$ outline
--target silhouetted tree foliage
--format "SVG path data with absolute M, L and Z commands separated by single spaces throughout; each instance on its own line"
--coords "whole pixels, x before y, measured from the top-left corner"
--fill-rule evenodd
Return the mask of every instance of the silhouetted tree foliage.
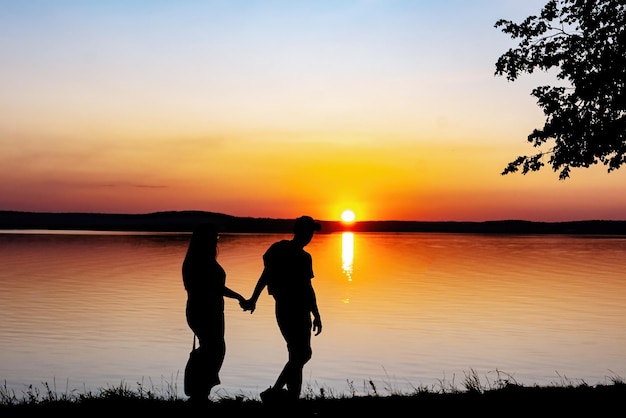
M 557 69 L 557 78 L 564 81 L 565 86 L 540 86 L 533 89 L 532 93 L 547 118 L 543 129 L 535 129 L 528 137 L 528 142 L 545 151 L 530 156 L 520 156 L 508 164 L 501 174 L 516 172 L 521 168 L 523 174 L 542 169 L 544 157 L 549 155 L 549 163 L 562 180 L 568 178 L 572 167 L 588 167 L 599 162 L 608 167 L 608 172 L 618 169 L 626 160 L 626 2 L 622 0 L 550 0 L 543 8 L 539 16 L 529 16 L 521 24 L 502 19 L 494 25 L 520 43 L 498 58 L 495 74 L 514 82 L 522 73 L 532 73 L 536 70 Z

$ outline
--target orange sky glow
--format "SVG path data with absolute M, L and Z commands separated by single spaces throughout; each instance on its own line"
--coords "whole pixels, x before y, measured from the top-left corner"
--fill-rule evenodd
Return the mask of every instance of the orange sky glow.
M 539 11 L 544 1 L 418 2 L 414 1 L 367 1 L 265 2 L 51 2 L 37 9 L 29 2 L 10 3 L 0 19 L 0 91 L 0 210 L 68 212 L 141 213 L 175 210 L 203 210 L 239 216 L 287 218 L 307 214 L 321 220 L 339 220 L 344 209 L 353 209 L 358 220 L 474 221 L 508 219 L 559 221 L 594 219 L 626 219 L 626 171 L 607 173 L 605 167 L 575 170 L 565 182 L 548 168 L 539 173 L 499 175 L 507 163 L 519 155 L 535 152 L 525 139 L 532 130 L 543 125 L 544 116 L 530 95 L 531 88 L 553 80 L 549 74 L 528 75 L 513 83 L 494 75 L 496 59 L 515 44 L 492 25 L 500 18 L 520 20 Z

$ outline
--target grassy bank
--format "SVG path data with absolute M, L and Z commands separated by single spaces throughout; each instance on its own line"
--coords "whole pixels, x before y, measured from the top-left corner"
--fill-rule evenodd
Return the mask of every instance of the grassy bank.
M 432 415 L 445 416 L 475 414 L 491 416 L 610 416 L 623 414 L 626 397 L 626 383 L 620 378 L 609 378 L 606 384 L 590 385 L 583 383 L 572 384 L 567 382 L 546 386 L 524 386 L 506 378 L 493 383 L 483 384 L 475 373 L 469 372 L 460 388 L 443 385 L 437 388 L 417 388 L 408 394 L 388 390 L 381 394 L 373 382 L 368 382 L 372 390 L 367 395 L 345 394 L 329 394 L 322 389 L 317 393 L 305 389 L 303 398 L 291 404 L 269 405 L 241 396 L 213 398 L 203 405 L 193 405 L 185 398 L 179 397 L 174 387 L 164 393 L 146 389 L 140 385 L 134 390 L 125 384 L 100 390 L 95 393 L 58 393 L 45 384 L 43 392 L 30 387 L 19 395 L 5 387 L 0 387 L 0 417 L 24 417 L 39 416 L 43 417 L 126 416 L 157 416 L 178 417 L 191 414 L 213 417 L 273 416 L 314 417 L 386 417 Z

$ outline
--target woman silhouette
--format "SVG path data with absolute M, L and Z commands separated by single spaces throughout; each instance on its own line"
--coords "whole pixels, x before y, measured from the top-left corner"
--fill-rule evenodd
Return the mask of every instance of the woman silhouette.
M 202 360 L 202 370 L 203 382 L 198 389 L 189 394 L 191 400 L 206 401 L 212 387 L 220 383 L 219 372 L 223 363 L 226 349 L 225 344 L 224 297 L 238 299 L 241 305 L 245 300 L 241 295 L 225 286 L 226 273 L 217 260 L 218 246 L 218 233 L 212 224 L 200 224 L 194 230 L 182 266 L 182 275 L 184 286 L 187 292 L 186 315 L 187 323 L 198 339 Z

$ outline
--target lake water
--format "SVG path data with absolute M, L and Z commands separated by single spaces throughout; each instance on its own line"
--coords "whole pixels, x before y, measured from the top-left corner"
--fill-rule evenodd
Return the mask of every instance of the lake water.
M 313 359 L 305 366 L 304 391 L 339 395 L 372 393 L 371 381 L 379 394 L 409 392 L 417 388 L 462 388 L 467 374 L 474 371 L 487 387 L 501 377 L 525 384 L 608 383 L 613 378 L 626 378 L 626 237 L 528 236 L 413 233 L 317 234 L 307 248 L 314 258 L 314 283 L 324 326 L 322 334 L 313 338 Z M 137 390 L 137 384 L 158 393 L 182 393 L 183 370 L 194 339 L 185 322 L 185 298 L 180 269 L 190 236 L 183 234 L 28 233 L 6 231 L 0 234 L 0 382 L 19 396 L 31 385 L 41 388 L 45 382 L 58 392 L 97 393 L 99 389 L 124 385 Z M 242 312 L 235 300 L 226 299 L 226 359 L 221 372 L 222 384 L 213 389 L 213 396 L 244 396 L 253 398 L 273 383 L 286 359 L 286 349 L 274 319 L 272 297 L 263 292 L 254 314 Z M 267 234 L 222 235 L 218 259 L 227 272 L 227 285 L 248 298 L 262 269 L 262 255 L 270 243 L 290 236 Z

